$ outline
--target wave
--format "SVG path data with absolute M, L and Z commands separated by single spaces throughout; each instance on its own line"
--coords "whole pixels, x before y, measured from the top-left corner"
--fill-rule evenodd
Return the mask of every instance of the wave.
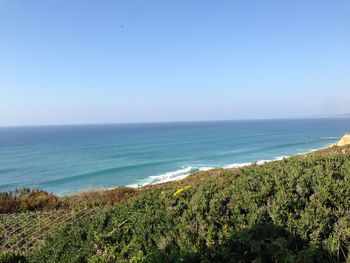
M 285 155 L 281 155 L 283 156 L 279 156 L 275 158 L 273 159 L 277 161 L 283 160 L 290 157 L 291 156 Z
M 12 173 L 17 171 L 20 169 L 14 168 L 5 168 L 1 169 L 0 167 L 0 174 L 2 175 L 6 173 Z
M 136 188 L 148 185 L 153 185 L 173 181 L 179 180 L 183 179 L 192 174 L 199 171 L 208 171 L 217 168 L 229 169 L 246 167 L 253 164 L 262 165 L 270 162 L 283 160 L 291 156 L 283 155 L 266 160 L 259 160 L 252 162 L 246 162 L 229 164 L 222 166 L 190 166 L 182 167 L 176 170 L 163 173 L 162 174 L 154 175 L 148 177 L 137 181 L 133 184 L 126 185 L 129 187 Z M 106 169 L 100 170 L 93 172 L 78 175 L 44 182 L 43 184 L 48 184 L 71 181 L 75 181 L 82 178 L 100 176 L 100 175 L 108 173 L 108 174 L 117 172 L 125 169 L 140 168 L 155 165 L 153 164 L 171 162 L 174 160 L 168 161 L 143 163 L 134 165 L 128 165 Z M 305 152 L 298 153 L 295 155 L 307 154 L 327 147 L 329 146 L 324 147 L 315 149 L 311 149 Z
M 328 144 L 319 148 L 315 148 L 302 152 L 295 154 L 298 155 L 302 155 L 311 153 L 321 150 L 329 148 L 331 146 L 332 146 L 332 144 L 330 145 Z
M 192 166 L 184 167 L 180 169 L 162 174 L 148 177 L 144 179 L 139 181 L 138 183 L 127 185 L 129 187 L 136 188 L 148 185 L 152 185 L 157 184 L 184 179 L 191 174 L 200 171 L 207 171 L 218 168 L 228 169 L 239 168 L 245 167 L 253 164 L 262 165 L 271 162 L 276 161 L 280 161 L 290 157 L 291 156 L 282 155 L 269 160 L 259 160 L 255 162 L 250 162 L 236 163 L 225 165 L 221 167 L 214 167 L 210 166 L 206 167 L 194 167 Z
M 339 139 L 342 137 L 336 137 L 332 136 L 334 137 L 330 136 L 328 137 L 319 137 L 322 139 Z
M 157 184 L 184 179 L 191 174 L 200 171 L 208 171 L 217 168 L 221 168 L 228 169 L 245 167 L 253 164 L 253 162 L 246 162 L 242 163 L 235 163 L 223 166 L 224 167 L 214 167 L 210 166 L 206 167 L 196 167 L 190 166 L 186 167 L 173 171 L 167 172 L 163 174 L 158 175 L 150 176 L 142 180 L 141 180 L 134 184 L 126 185 L 129 187 L 136 188 L 148 185 L 152 185 Z M 280 156 L 270 160 L 260 160 L 254 163 L 261 165 L 269 162 L 286 159 L 290 156 Z
M 223 166 L 224 169 L 228 169 L 237 168 L 248 166 L 254 163 L 250 162 L 246 162 L 244 163 L 235 163 Z
M 266 160 L 259 160 L 254 162 L 236 163 L 231 164 L 223 166 L 224 169 L 228 169 L 237 168 L 245 167 L 253 164 L 262 165 L 266 163 L 272 162 L 275 161 L 280 161 L 290 157 L 291 156 L 282 155 L 284 156 L 279 156 L 272 159 Z
M 175 160 L 167 160 L 155 162 L 145 162 L 143 163 L 133 164 L 102 169 L 90 172 L 74 175 L 67 177 L 59 178 L 45 181 L 40 183 L 44 185 L 50 185 L 60 183 L 66 183 L 70 182 L 79 181 L 80 179 L 93 178 L 91 177 L 101 176 L 107 174 L 113 174 L 121 171 L 135 169 L 140 169 L 148 167 L 151 167 L 155 165 L 171 163 L 179 160 L 173 159 Z
M 129 187 L 134 187 L 132 188 L 148 185 L 163 183 L 171 181 L 183 179 L 189 175 L 194 172 L 199 171 L 199 168 L 195 168 L 191 166 L 187 167 L 185 167 L 178 170 L 167 172 L 163 174 L 158 175 L 150 176 L 143 180 L 142 180 L 135 184 L 127 185 Z
M 247 154 L 259 152 L 263 152 L 281 149 L 288 148 L 295 146 L 307 146 L 312 143 L 319 143 L 324 142 L 324 140 L 318 139 L 316 140 L 299 142 L 297 143 L 287 143 L 270 146 L 264 147 L 257 147 L 240 149 L 232 151 L 228 151 L 226 152 L 213 154 L 209 155 L 204 155 L 200 157 L 208 159 L 212 157 L 225 156 L 239 156 L 243 154 L 247 155 Z M 327 143 L 327 147 L 329 146 Z
M 206 171 L 211 170 L 216 168 L 214 167 L 199 167 L 199 171 Z

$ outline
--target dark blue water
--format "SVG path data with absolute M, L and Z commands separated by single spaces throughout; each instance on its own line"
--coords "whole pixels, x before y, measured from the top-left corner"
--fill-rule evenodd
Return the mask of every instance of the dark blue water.
M 8 127 L 0 128 L 0 192 L 20 187 L 41 188 L 57 194 L 66 194 L 91 188 L 127 185 L 141 185 L 165 181 L 177 178 L 182 178 L 192 172 L 213 167 L 228 167 L 250 162 L 274 159 L 327 146 L 335 142 L 345 133 L 350 131 L 350 119 L 340 118 L 336 119 L 284 120 L 237 121 L 178 123 L 138 124 L 32 127 Z

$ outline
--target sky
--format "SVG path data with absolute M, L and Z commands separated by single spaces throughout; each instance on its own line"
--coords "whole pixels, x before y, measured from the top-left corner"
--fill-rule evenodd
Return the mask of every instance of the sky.
M 185 121 L 278 118 L 297 118 L 350 113 L 350 1 L 296 0 L 279 1 L 261 0 L 220 1 L 208 0 L 144 1 L 124 0 L 103 1 L 76 0 L 24 1 L 14 0 L 0 0 L 0 126 L 136 122 Z

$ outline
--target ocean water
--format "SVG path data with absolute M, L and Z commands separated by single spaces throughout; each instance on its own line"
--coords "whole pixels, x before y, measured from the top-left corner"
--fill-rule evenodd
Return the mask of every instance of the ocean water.
M 172 123 L 63 126 L 31 127 L 0 127 L 0 192 L 21 187 L 40 188 L 56 194 L 62 195 L 93 188 L 106 188 L 124 185 L 134 186 L 157 183 L 186 177 L 190 173 L 217 167 L 233 167 L 252 162 L 277 159 L 281 157 L 305 152 L 327 146 L 335 142 L 345 133 L 350 131 L 350 118 L 338 118 L 334 119 L 272 120 Z

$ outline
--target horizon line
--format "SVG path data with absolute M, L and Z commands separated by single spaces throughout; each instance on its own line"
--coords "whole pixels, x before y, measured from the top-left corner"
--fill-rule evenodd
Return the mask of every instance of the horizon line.
M 163 121 L 147 121 L 141 122 L 143 121 L 127 122 L 112 122 L 90 123 L 68 123 L 46 124 L 30 124 L 0 125 L 0 128 L 9 128 L 32 127 L 46 127 L 69 126 L 78 126 L 111 125 L 125 125 L 150 124 L 183 123 L 191 123 L 220 122 L 243 121 L 262 121 L 267 120 L 265 121 L 272 120 L 297 120 L 320 119 L 325 119 L 330 118 L 328 119 L 350 118 L 350 114 L 338 114 L 336 115 L 319 115 L 299 117 L 280 117 L 272 118 L 274 117 L 262 118 L 245 118 L 239 119 L 222 119 L 214 120 L 210 119 L 206 120 L 185 120 Z

